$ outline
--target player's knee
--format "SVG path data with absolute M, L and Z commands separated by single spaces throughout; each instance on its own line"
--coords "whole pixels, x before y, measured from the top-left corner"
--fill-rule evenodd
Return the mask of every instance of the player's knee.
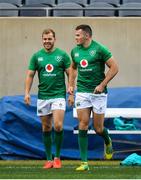
M 52 126 L 48 124 L 42 124 L 42 128 L 43 132 L 47 132 L 52 130 Z
M 103 131 L 103 128 L 99 127 L 97 128 L 95 128 L 96 134 L 97 134 L 101 135 Z
M 79 129 L 85 129 L 83 130 L 88 129 L 88 123 L 82 122 L 79 124 Z
M 55 131 L 59 132 L 62 131 L 63 128 L 61 124 L 56 125 L 54 127 Z

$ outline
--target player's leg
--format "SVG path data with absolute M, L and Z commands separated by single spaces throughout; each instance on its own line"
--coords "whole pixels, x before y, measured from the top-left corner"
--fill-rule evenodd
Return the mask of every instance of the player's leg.
M 54 138 L 56 149 L 56 151 L 54 161 L 54 168 L 61 168 L 60 153 L 63 140 L 63 128 L 64 112 L 66 111 L 62 110 L 55 110 L 53 111 L 54 127 Z
M 54 168 L 61 168 L 62 164 L 61 166 L 60 153 L 63 140 L 64 132 L 63 133 L 63 128 L 64 116 L 66 107 L 66 103 L 64 98 L 58 98 L 57 100 L 56 98 L 52 104 L 52 107 L 51 108 L 53 113 L 54 127 L 54 138 L 56 149 L 56 151 L 54 161 Z
M 89 97 L 90 99 L 90 93 L 76 93 L 75 106 L 76 106 L 77 114 L 79 122 L 79 126 L 78 141 L 80 153 L 82 163 L 81 166 L 76 169 L 77 170 L 89 170 L 87 159 L 88 142 L 88 137 L 87 133 L 89 122 L 91 111 L 91 107 L 92 107 Z
M 49 101 L 45 100 L 38 100 L 37 103 L 37 114 L 40 118 L 42 123 L 43 142 L 44 142 L 46 157 L 47 161 L 43 167 L 43 168 L 48 169 L 53 167 L 52 154 L 52 114 L 50 114 L 50 106 Z
M 81 161 L 82 161 L 81 165 L 77 168 L 75 169 L 78 171 L 90 170 L 89 169 L 87 156 L 88 146 L 88 137 L 87 133 L 89 122 L 90 115 L 91 111 L 91 108 L 85 108 L 83 109 L 77 109 L 77 114 L 79 122 L 79 126 L 78 141 L 80 153 Z
M 46 155 L 47 161 L 44 166 L 45 169 L 51 168 L 53 167 L 52 154 L 52 115 L 50 114 L 51 115 L 42 116 L 40 117 L 42 122 L 43 137 L 43 141 L 44 143 Z
M 96 133 L 103 137 L 105 145 L 104 143 L 104 155 L 105 159 L 112 159 L 113 155 L 112 142 L 107 130 L 104 126 L 103 123 L 104 125 L 104 114 L 100 114 L 94 113 L 94 126 Z
M 111 139 L 106 128 L 104 126 L 104 117 L 106 109 L 107 103 L 107 95 L 103 94 L 101 95 L 96 95 L 93 99 L 93 121 L 95 122 L 93 122 L 96 133 L 103 137 L 105 145 L 104 155 L 106 159 L 111 159 L 113 155 L 113 152 Z

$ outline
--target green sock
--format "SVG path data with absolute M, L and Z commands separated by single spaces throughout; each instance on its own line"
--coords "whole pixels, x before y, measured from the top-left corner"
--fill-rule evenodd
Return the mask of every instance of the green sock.
M 78 138 L 78 142 L 80 151 L 81 160 L 85 162 L 87 162 L 87 153 L 88 143 L 88 139 L 87 130 L 79 130 Z
M 64 135 L 63 130 L 59 132 L 55 131 L 54 132 L 54 137 L 56 148 L 56 153 L 55 157 L 58 157 L 59 159 L 60 155 L 61 147 L 63 139 L 63 133 Z
M 105 128 L 104 127 L 102 134 L 99 136 L 102 136 L 104 140 L 106 145 L 108 145 L 110 142 L 110 138 L 108 132 L 109 131 Z
M 51 131 L 49 132 L 43 132 L 43 140 L 45 148 L 46 156 L 47 160 L 52 160 L 52 135 Z

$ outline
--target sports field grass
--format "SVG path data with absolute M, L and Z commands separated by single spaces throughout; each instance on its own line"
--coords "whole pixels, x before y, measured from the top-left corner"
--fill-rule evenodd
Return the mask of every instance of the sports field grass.
M 80 161 L 70 161 L 66 160 L 62 161 L 63 167 L 60 169 L 52 169 L 46 170 L 42 169 L 42 167 L 45 161 L 27 160 L 29 161 L 6 161 L 0 160 L 0 179 L 141 179 L 141 167 L 133 166 L 120 166 L 120 161 L 89 161 L 90 169 L 89 171 L 81 172 L 75 171 L 75 169 L 80 163 Z

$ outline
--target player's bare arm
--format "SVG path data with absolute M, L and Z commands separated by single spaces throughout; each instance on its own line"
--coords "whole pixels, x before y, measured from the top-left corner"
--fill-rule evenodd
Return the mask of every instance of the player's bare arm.
M 70 73 L 69 76 L 69 80 L 68 93 L 69 93 L 68 102 L 69 105 L 72 106 L 74 105 L 74 92 L 75 84 L 75 80 L 77 73 L 77 69 L 74 62 L 73 61 L 70 67 L 69 72 Z
M 69 68 L 65 70 L 66 76 L 67 74 L 68 82 L 69 80 L 70 68 L 69 66 Z
M 70 106 L 73 106 L 74 102 L 74 96 L 70 94 L 68 98 L 68 102 Z M 65 70 L 66 74 L 67 74 L 68 80 L 69 82 L 70 69 L 71 68 L 69 68 Z M 69 85 L 68 84 L 68 86 L 69 86 Z M 69 88 L 68 87 L 68 89 L 69 89 Z
M 25 95 L 24 100 L 27 105 L 31 104 L 30 103 L 30 91 L 33 81 L 35 73 L 35 71 L 29 70 L 27 72 L 25 83 Z
M 69 82 L 68 93 L 73 95 L 74 93 L 75 84 L 75 80 L 77 75 L 77 68 L 74 62 L 72 62 L 70 68 Z
M 107 65 L 109 69 L 107 73 L 106 74 L 105 79 L 95 88 L 94 93 L 102 93 L 105 87 L 114 77 L 118 72 L 118 66 L 114 58 L 112 56 L 110 59 L 106 61 L 106 65 Z

